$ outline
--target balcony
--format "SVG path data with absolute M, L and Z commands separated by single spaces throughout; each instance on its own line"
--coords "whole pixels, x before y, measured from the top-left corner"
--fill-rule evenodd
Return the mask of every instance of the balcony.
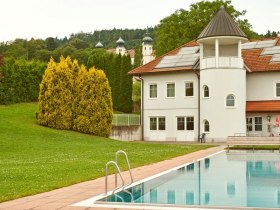
M 201 64 L 201 69 L 218 68 L 242 68 L 243 70 L 243 59 L 238 57 L 218 57 L 218 62 L 216 66 L 216 58 L 214 57 L 206 57 L 208 58 L 203 58 Z

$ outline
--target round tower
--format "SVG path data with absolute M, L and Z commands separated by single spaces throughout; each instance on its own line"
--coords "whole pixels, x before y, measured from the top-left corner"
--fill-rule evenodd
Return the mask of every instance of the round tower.
M 121 37 L 116 41 L 117 45 L 116 50 L 116 54 L 121 54 L 122 56 L 126 54 L 126 49 L 124 44 L 126 43 L 124 41 Z
M 150 33 L 148 32 L 148 28 L 143 39 L 142 47 L 143 61 L 143 65 L 153 60 L 154 60 L 153 52 L 153 48 L 152 43 L 153 39 L 150 37 Z
M 222 6 L 196 40 L 200 46 L 200 128 L 200 133 L 206 133 L 206 139 L 217 141 L 225 141 L 228 136 L 233 136 L 237 134 L 241 135 L 246 135 L 246 72 L 241 54 L 241 44 L 248 41 L 246 34 L 242 31 L 229 14 L 225 10 Z

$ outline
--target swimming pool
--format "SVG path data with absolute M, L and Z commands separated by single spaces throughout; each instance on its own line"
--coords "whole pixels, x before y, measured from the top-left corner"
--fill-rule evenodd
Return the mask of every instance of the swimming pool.
M 117 196 L 113 195 L 99 199 L 95 202 L 99 204 L 105 203 L 124 204 L 131 203 L 145 205 L 182 206 L 197 207 L 248 207 L 271 208 L 280 208 L 280 154 L 277 152 L 259 152 L 255 153 L 244 151 L 230 151 L 229 153 L 225 152 L 170 170 L 169 172 L 152 179 L 139 183 L 129 188 L 124 191 L 118 192 Z

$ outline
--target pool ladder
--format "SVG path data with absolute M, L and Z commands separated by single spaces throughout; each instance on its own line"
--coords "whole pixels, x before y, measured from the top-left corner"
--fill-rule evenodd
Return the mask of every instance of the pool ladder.
M 108 190 L 108 169 L 109 165 L 114 165 L 116 169 L 115 176 L 115 188 L 112 192 L 112 195 L 114 195 L 122 200 L 122 202 L 124 202 L 123 198 L 115 193 L 118 190 L 122 188 L 122 190 L 129 194 L 131 196 L 131 200 L 133 203 L 133 195 L 128 191 L 123 188 L 125 188 L 130 185 L 134 182 L 133 178 L 129 161 L 128 157 L 125 151 L 121 150 L 118 150 L 115 154 L 115 161 L 110 161 L 106 163 L 106 168 L 105 187 L 105 193 L 107 196 Z M 130 176 L 130 180 L 131 179 L 129 184 L 125 184 L 120 168 L 118 164 L 118 156 L 122 153 L 125 157 L 129 172 Z M 120 187 L 117 187 L 118 177 L 117 178 L 118 174 L 120 176 L 121 180 L 122 183 Z

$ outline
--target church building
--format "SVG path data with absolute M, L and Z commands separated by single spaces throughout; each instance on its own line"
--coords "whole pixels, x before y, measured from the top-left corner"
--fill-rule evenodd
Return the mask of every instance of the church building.
M 155 59 L 148 60 L 141 66 L 129 72 L 129 74 L 140 78 L 142 86 L 142 105 L 141 112 L 143 135 L 143 139 L 147 141 L 197 141 L 200 135 L 204 135 L 207 142 L 226 141 L 229 136 L 256 136 L 280 138 L 279 120 L 280 116 L 280 37 L 262 40 L 248 40 L 246 35 L 222 6 L 196 40 L 187 43 Z M 150 40 L 144 38 L 144 43 L 146 40 L 145 50 L 151 50 L 148 44 Z

